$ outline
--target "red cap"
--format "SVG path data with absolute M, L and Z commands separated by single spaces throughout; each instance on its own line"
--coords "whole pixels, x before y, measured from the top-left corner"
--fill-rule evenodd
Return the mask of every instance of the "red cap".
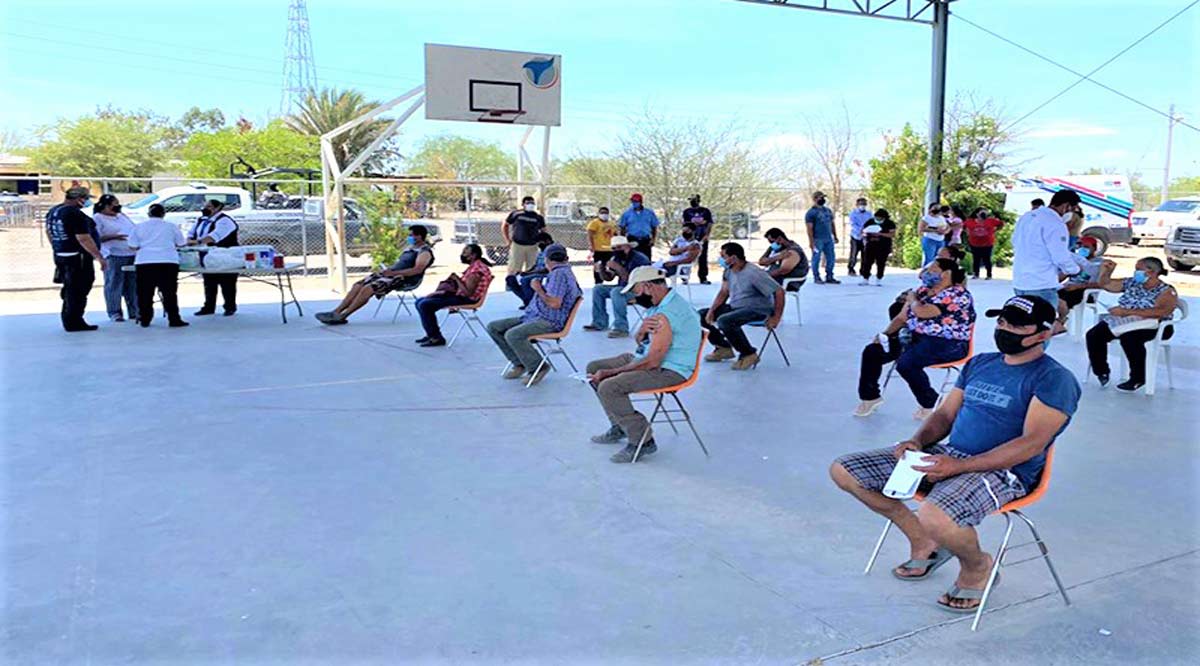
M 631 201 L 635 201 L 639 202 L 643 201 L 643 199 L 642 194 L 638 193 L 633 193 L 630 198 Z
M 1083 236 L 1078 240 L 1078 244 L 1082 246 L 1087 246 L 1093 249 L 1098 249 L 1098 243 L 1096 239 L 1090 236 Z

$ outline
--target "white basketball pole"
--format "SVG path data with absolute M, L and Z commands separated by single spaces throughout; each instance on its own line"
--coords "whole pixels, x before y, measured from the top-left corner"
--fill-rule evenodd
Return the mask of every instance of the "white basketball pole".
M 525 130 L 517 145 L 516 158 L 517 156 L 517 181 L 524 182 L 524 167 L 528 157 L 525 149 L 525 145 L 532 133 L 534 128 L 533 126 L 529 126 Z M 524 189 L 522 185 L 518 185 L 516 195 L 518 203 L 524 198 Z
M 541 184 L 539 188 L 540 195 L 539 198 L 544 215 L 548 210 L 546 202 L 547 187 L 550 175 L 550 144 L 551 126 L 547 125 L 544 128 L 543 145 L 541 167 L 539 175 L 539 180 Z

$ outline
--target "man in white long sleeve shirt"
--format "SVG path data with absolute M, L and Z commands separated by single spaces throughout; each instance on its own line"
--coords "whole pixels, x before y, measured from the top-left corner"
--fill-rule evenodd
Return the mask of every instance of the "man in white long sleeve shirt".
M 1057 308 L 1058 296 L 1057 292 L 1063 275 L 1075 275 L 1080 269 L 1068 247 L 1068 229 L 1061 216 L 1080 203 L 1079 194 L 1072 190 L 1060 190 L 1053 195 L 1049 205 L 1028 211 L 1018 219 L 1012 237 L 1013 253 L 1013 288 L 1016 295 L 1037 295 Z

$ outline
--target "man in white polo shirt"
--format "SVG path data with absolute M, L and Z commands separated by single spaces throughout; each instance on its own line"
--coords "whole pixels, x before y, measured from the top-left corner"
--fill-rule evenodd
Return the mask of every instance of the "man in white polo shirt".
M 1080 203 L 1078 192 L 1066 189 L 1054 193 L 1048 206 L 1035 208 L 1022 215 L 1017 221 L 1012 238 L 1013 254 L 1013 287 L 1016 295 L 1036 295 L 1057 308 L 1059 286 L 1063 275 L 1075 275 L 1080 269 L 1068 247 L 1068 229 L 1061 216 Z

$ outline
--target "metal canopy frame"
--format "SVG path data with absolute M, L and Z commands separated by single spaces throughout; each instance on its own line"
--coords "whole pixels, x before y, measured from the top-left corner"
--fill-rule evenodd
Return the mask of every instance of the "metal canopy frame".
M 324 204 L 323 219 L 327 242 L 328 275 L 333 289 L 345 294 L 347 287 L 344 192 L 346 183 L 393 182 L 436 185 L 439 181 L 426 179 L 352 178 L 353 174 L 425 104 L 425 85 L 420 85 L 321 136 L 320 143 L 322 186 Z M 333 146 L 333 140 L 357 127 L 378 117 L 410 99 L 414 100 L 404 112 L 390 123 L 387 128 L 347 164 L 344 169 L 340 167 Z M 526 165 L 535 172 L 543 206 L 550 172 L 549 152 L 550 148 L 550 126 L 544 126 L 541 168 L 534 165 L 524 147 L 535 127 L 529 125 L 518 145 L 518 175 L 516 185 L 520 196 L 524 185 L 523 172 Z M 479 185 L 489 185 L 494 181 L 480 181 Z M 468 195 L 467 202 L 469 215 L 470 199 Z
M 940 200 L 944 130 L 947 42 L 948 35 L 949 5 L 953 0 L 864 0 L 737 0 L 744 3 L 817 11 L 845 15 L 869 17 L 929 25 L 932 29 L 932 55 L 926 198 L 925 207 Z

